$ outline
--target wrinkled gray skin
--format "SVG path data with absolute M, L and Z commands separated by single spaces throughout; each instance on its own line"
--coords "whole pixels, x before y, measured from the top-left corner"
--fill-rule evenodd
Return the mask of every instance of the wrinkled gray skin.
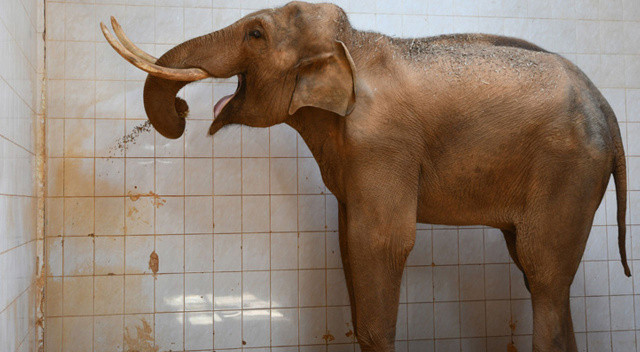
M 502 230 L 512 259 L 524 273 L 533 301 L 533 351 L 576 351 L 569 302 L 569 288 L 579 264 L 596 211 L 612 173 L 617 187 L 619 242 L 625 272 L 629 276 L 624 249 L 625 158 L 618 125 L 612 109 L 589 79 L 572 62 L 522 40 L 488 35 L 456 35 L 416 39 L 398 39 L 352 29 L 344 12 L 334 5 L 295 2 L 278 9 L 258 11 L 221 30 L 176 46 L 158 60 L 159 65 L 177 68 L 198 67 L 217 77 L 243 76 L 235 97 L 219 112 L 210 129 L 211 135 L 229 123 L 265 127 L 285 122 L 297 130 L 309 146 L 320 167 L 324 182 L 339 201 L 339 237 L 356 335 L 363 351 L 394 351 L 395 328 L 401 278 L 405 261 L 414 244 L 416 222 L 453 225 L 488 225 Z M 155 128 L 166 137 L 177 138 L 184 132 L 186 102 L 173 98 L 185 83 L 148 76 L 144 93 L 145 109 Z

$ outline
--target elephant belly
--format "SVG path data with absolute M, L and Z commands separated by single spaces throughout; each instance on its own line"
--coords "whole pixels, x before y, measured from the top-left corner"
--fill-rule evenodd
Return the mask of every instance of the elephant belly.
M 525 159 L 521 156 L 515 155 L 508 157 L 503 156 L 497 162 L 495 154 L 479 152 L 467 151 L 466 155 L 457 153 L 454 157 L 441 160 L 431 167 L 424 167 L 420 178 L 417 215 L 417 221 L 427 223 L 449 225 L 484 225 L 508 229 L 520 217 L 525 205 L 534 161 Z

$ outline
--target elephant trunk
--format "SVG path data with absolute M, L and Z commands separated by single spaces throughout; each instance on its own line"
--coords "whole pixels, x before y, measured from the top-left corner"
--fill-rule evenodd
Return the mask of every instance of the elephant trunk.
M 173 48 L 160 57 L 155 64 L 164 67 L 179 68 L 198 68 L 204 70 L 212 77 L 223 78 L 230 77 L 241 72 L 240 62 L 239 47 L 234 45 L 239 42 L 233 38 L 239 33 L 235 24 L 218 31 L 187 41 Z M 183 134 L 185 127 L 185 120 L 188 110 L 187 102 L 175 96 L 179 90 L 192 81 L 174 80 L 162 78 L 149 74 L 146 79 L 143 96 L 145 111 L 153 127 L 166 138 L 174 139 L 178 138 Z

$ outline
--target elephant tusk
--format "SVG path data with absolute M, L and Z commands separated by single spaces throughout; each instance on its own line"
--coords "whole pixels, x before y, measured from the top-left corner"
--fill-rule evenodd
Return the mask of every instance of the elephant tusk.
M 157 59 L 144 51 L 131 42 L 131 40 L 127 37 L 122 28 L 115 18 L 111 15 L 111 22 L 113 29 L 114 33 L 119 40 L 125 48 L 135 55 L 151 63 L 156 63 Z
M 134 54 L 126 48 L 111 34 L 106 26 L 101 22 L 100 24 L 103 34 L 111 46 L 125 59 L 135 66 L 152 75 L 160 78 L 178 81 L 195 81 L 211 77 L 208 73 L 202 69 L 196 68 L 179 69 L 163 67 L 148 61 Z

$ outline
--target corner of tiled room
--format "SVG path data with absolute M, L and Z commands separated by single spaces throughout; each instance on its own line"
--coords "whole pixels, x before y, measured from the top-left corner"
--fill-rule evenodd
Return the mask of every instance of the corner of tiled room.
M 316 163 L 301 138 L 286 124 L 264 129 L 233 126 L 211 137 L 205 135 L 212 118 L 213 102 L 236 88 L 232 81 L 208 79 L 188 86 L 181 93 L 192 107 L 185 136 L 173 141 L 141 126 L 146 119 L 141 99 L 145 75 L 117 56 L 103 38 L 98 25 L 116 16 L 137 46 L 158 56 L 181 41 L 224 27 L 252 11 L 284 3 L 272 0 L 0 0 L 0 259 L 0 351 L 215 351 L 331 352 L 356 351 L 338 245 L 336 200 L 323 185 Z M 640 270 L 640 125 L 640 2 L 636 0 L 434 0 L 369 1 L 343 0 L 334 2 L 346 10 L 353 26 L 397 36 L 422 36 L 459 32 L 483 32 L 521 37 L 567 57 L 583 69 L 609 100 L 619 120 L 627 156 L 629 191 L 627 246 L 634 277 L 624 277 L 617 250 L 615 194 L 611 185 L 597 214 L 584 257 L 572 286 L 571 305 L 579 351 L 636 351 L 640 334 Z M 489 228 L 419 225 L 415 246 L 405 269 L 397 328 L 397 352 L 448 351 L 504 351 L 511 340 L 520 352 L 531 350 L 531 305 L 520 273 L 510 259 L 500 232 Z M 133 143 L 118 143 L 133 132 L 136 137 Z

